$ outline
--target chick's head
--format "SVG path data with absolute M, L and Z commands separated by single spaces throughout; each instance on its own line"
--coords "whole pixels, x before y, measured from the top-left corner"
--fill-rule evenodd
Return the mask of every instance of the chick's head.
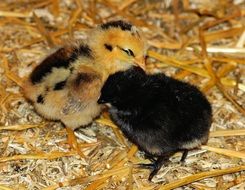
M 116 107 L 120 109 L 129 108 L 135 104 L 138 104 L 140 97 L 140 93 L 143 88 L 145 83 L 146 83 L 147 77 L 146 73 L 139 67 L 134 66 L 127 70 L 128 71 L 124 71 L 116 72 L 116 73 L 109 76 L 102 88 L 100 97 L 98 101 L 99 104 L 109 104 Z
M 145 65 L 146 45 L 145 40 L 141 32 L 134 26 L 130 24 L 123 21 L 113 21 L 101 25 L 91 33 L 92 36 L 89 41 L 89 44 L 92 48 L 99 62 L 103 64 L 103 66 L 109 69 L 110 73 L 114 73 L 118 71 L 123 71 L 129 69 L 133 65 L 139 66 L 144 69 Z

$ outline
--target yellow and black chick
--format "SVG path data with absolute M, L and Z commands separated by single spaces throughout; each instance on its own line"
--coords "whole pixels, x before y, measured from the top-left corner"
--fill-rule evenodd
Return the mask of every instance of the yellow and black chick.
M 144 37 L 136 27 L 126 22 L 120 20 L 106 23 L 99 26 L 91 31 L 88 41 L 84 42 L 77 42 L 63 46 L 47 57 L 34 69 L 25 83 L 24 88 L 24 93 L 27 99 L 31 100 L 37 112 L 44 117 L 53 120 L 59 120 L 67 127 L 68 133 L 68 138 L 74 138 L 72 131 L 81 126 L 85 126 L 91 123 L 95 117 L 99 115 L 101 111 L 101 106 L 97 102 L 100 95 L 100 91 L 108 76 L 118 71 L 124 71 L 135 65 L 137 65 L 143 68 L 145 64 L 146 46 Z M 73 141 L 72 146 L 76 146 Z
M 196 87 L 184 82 L 179 81 L 161 74 L 147 75 L 143 70 L 138 67 L 133 67 L 128 70 L 123 72 L 118 72 L 110 76 L 105 83 L 102 89 L 98 103 L 109 104 L 109 112 L 112 119 L 119 127 L 127 138 L 138 146 L 140 150 L 144 151 L 153 162 L 150 164 L 140 164 L 141 167 L 153 169 L 148 179 L 151 180 L 160 169 L 162 165 L 166 165 L 170 157 L 175 153 L 179 151 L 183 151 L 181 161 L 184 161 L 188 153 L 188 150 L 194 149 L 207 142 L 212 118 L 212 111 L 211 106 L 206 98 Z

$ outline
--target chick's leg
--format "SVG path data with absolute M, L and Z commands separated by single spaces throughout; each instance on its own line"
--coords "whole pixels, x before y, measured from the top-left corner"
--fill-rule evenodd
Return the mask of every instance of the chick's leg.
M 75 135 L 73 130 L 70 128 L 66 126 L 67 135 L 68 141 L 68 143 L 71 149 L 75 150 L 80 156 L 84 158 L 85 156 L 81 151 L 79 145 L 77 141 L 77 139 Z
M 184 150 L 184 151 L 181 158 L 180 162 L 183 162 L 181 163 L 185 162 L 185 160 L 188 154 L 188 150 Z

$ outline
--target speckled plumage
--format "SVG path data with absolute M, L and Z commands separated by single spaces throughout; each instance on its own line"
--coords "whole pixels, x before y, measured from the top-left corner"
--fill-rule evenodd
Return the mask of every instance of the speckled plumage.
M 79 41 L 65 45 L 59 48 L 48 56 L 34 69 L 25 83 L 24 88 L 24 94 L 33 104 L 38 113 L 48 119 L 59 120 L 73 130 L 81 126 L 85 126 L 92 122 L 94 118 L 100 114 L 101 110 L 101 106 L 97 102 L 100 95 L 100 91 L 105 81 L 109 75 L 119 71 L 127 70 L 134 64 L 144 65 L 145 49 L 145 42 L 143 37 L 133 25 L 123 21 L 114 21 L 100 25 L 91 31 L 88 40 L 83 42 Z M 137 56 L 132 56 L 129 52 L 132 51 Z

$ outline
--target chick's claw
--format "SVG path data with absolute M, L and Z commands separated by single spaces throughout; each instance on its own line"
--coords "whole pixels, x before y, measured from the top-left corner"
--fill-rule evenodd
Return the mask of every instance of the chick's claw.
M 143 169 L 154 169 L 156 167 L 154 163 L 147 164 L 141 163 L 142 164 L 137 164 L 137 167 Z

